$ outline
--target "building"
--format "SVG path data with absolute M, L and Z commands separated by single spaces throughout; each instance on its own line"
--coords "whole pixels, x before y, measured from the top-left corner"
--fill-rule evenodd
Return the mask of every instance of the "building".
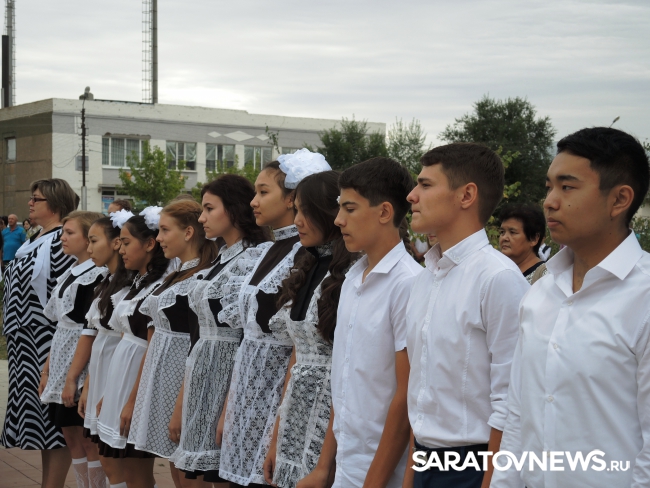
M 86 100 L 85 104 L 87 169 L 86 173 L 87 203 L 88 210 L 105 212 L 111 201 L 129 196 L 119 194 L 119 169 L 127 167 L 127 156 L 141 153 L 143 140 L 164 150 L 174 165 L 179 160 L 186 161 L 187 189 L 206 179 L 206 170 L 217 170 L 226 166 L 252 164 L 258 167 L 284 153 L 292 152 L 306 145 L 316 146 L 320 144 L 319 132 L 335 127 L 339 121 L 333 120 L 251 114 L 245 111 L 197 107 L 98 100 Z M 2 137 L 0 180 L 0 215 L 15 213 L 21 220 L 27 217 L 31 181 L 43 178 L 61 178 L 67 180 L 76 192 L 81 195 L 82 178 L 81 143 L 81 100 L 49 99 L 0 109 L 0 130 Z M 369 130 L 385 133 L 386 128 L 384 123 L 368 123 Z M 270 133 L 277 134 L 278 148 L 274 147 L 269 137 Z

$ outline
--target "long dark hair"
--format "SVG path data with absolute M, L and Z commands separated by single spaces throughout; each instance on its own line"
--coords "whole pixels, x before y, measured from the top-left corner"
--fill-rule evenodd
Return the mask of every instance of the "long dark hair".
M 126 269 L 121 258 L 118 253 L 118 264 L 116 270 L 111 279 L 106 278 L 102 283 L 95 288 L 94 298 L 101 297 L 99 301 L 98 307 L 101 317 L 105 317 L 109 312 L 109 308 L 111 296 L 132 282 L 130 274 Z M 105 235 L 109 242 L 120 237 L 120 227 L 114 227 L 109 217 L 102 217 L 92 224 L 102 227 Z
M 165 258 L 164 253 L 159 243 L 155 240 L 158 235 L 158 230 L 153 230 L 148 227 L 143 216 L 137 215 L 129 219 L 124 225 L 135 239 L 144 244 L 149 239 L 154 239 L 155 243 L 151 259 L 147 266 L 148 275 L 141 281 L 141 287 L 144 288 L 162 277 L 166 271 L 169 265 L 169 260 Z
M 210 240 L 206 239 L 203 227 L 198 220 L 202 212 L 202 208 L 200 204 L 194 200 L 183 199 L 171 202 L 162 209 L 161 214 L 166 214 L 173 218 L 181 228 L 193 227 L 194 231 L 191 244 L 196 244 L 199 255 L 199 262 L 197 266 L 180 272 L 171 279 L 170 284 L 182 281 L 188 278 L 195 273 L 210 266 L 218 254 L 218 249 L 216 243 Z
M 327 171 L 305 177 L 296 188 L 296 195 L 300 205 L 300 209 L 309 222 L 323 233 L 326 242 L 332 242 L 332 260 L 329 266 L 330 276 L 325 279 L 321 286 L 321 296 L 318 302 L 318 321 L 317 329 L 324 339 L 331 342 L 336 325 L 337 311 L 340 296 L 341 286 L 345 278 L 345 273 L 357 256 L 347 251 L 340 230 L 334 223 L 338 210 L 337 198 L 339 194 L 338 179 L 339 173 L 335 171 Z M 296 299 L 299 290 L 305 283 L 307 274 L 316 263 L 314 256 L 310 253 L 304 253 L 295 263 L 288 278 L 284 280 L 279 301 L 280 306 Z
M 209 193 L 220 198 L 232 224 L 236 228 L 242 233 L 242 240 L 245 247 L 253 247 L 270 240 L 270 233 L 267 226 L 261 227 L 257 226 L 250 202 L 255 198 L 255 191 L 253 185 L 243 176 L 232 174 L 224 174 L 204 185 L 201 191 L 202 198 L 205 193 Z

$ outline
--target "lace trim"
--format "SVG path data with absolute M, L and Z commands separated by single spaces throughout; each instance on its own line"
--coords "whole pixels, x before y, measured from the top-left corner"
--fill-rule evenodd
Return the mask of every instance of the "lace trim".
M 148 297 L 157 287 L 161 285 L 164 278 L 160 278 L 160 279 L 148 285 L 147 287 L 140 290 L 136 296 L 128 300 L 121 299 L 115 306 L 115 310 L 109 322 L 109 326 L 114 330 L 117 330 L 121 332 L 131 332 L 130 326 L 128 322 L 128 317 L 132 316 L 136 309 L 140 301 Z
M 289 226 L 273 230 L 274 240 L 277 241 L 286 239 L 292 237 L 299 235 L 296 225 L 291 225 Z
M 198 280 L 197 274 L 195 274 L 182 281 L 175 283 L 170 287 L 166 289 L 159 295 L 149 294 L 140 307 L 140 312 L 152 318 L 152 326 L 161 330 L 171 330 L 171 326 L 169 321 L 163 310 L 175 306 L 178 296 L 189 296 Z M 198 265 L 199 259 L 189 261 L 185 264 L 195 261 Z
M 199 265 L 200 260 L 199 258 L 195 258 L 193 259 L 188 261 L 182 264 L 182 265 L 179 270 L 180 271 L 184 271 L 195 267 Z
M 319 246 L 317 246 L 314 248 L 318 256 L 322 258 L 328 256 L 332 255 L 333 249 L 333 241 L 331 241 Z
M 220 249 L 219 254 L 219 262 L 223 264 L 229 261 L 239 254 L 243 249 L 243 243 L 241 240 L 229 247 L 224 246 Z
M 52 321 L 59 321 L 69 313 L 73 311 L 78 287 L 92 284 L 100 276 L 106 276 L 108 273 L 108 269 L 104 267 L 99 268 L 94 266 L 87 271 L 80 275 L 65 289 L 61 298 L 59 298 L 60 289 L 62 285 L 72 273 L 72 268 L 68 269 L 58 281 L 50 296 L 50 298 L 44 310 L 44 315 Z

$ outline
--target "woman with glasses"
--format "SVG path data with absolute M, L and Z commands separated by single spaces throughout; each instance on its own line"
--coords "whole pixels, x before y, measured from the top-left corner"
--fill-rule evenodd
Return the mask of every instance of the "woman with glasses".
M 76 208 L 79 199 L 67 182 L 61 179 L 47 179 L 34 182 L 31 186 L 32 197 L 29 203 L 29 216 L 35 224 L 42 226 L 40 232 L 24 243 L 6 269 L 3 311 L 4 331 L 7 341 L 9 381 L 8 398 L 4 427 L 0 442 L 6 448 L 14 447 L 31 450 L 41 450 L 43 487 L 63 487 L 71 462 L 71 457 L 60 429 L 48 417 L 49 406 L 41 403 L 38 391 L 56 324 L 46 317 L 44 310 L 58 278 L 75 263 L 75 258 L 63 252 L 61 240 L 61 220 Z

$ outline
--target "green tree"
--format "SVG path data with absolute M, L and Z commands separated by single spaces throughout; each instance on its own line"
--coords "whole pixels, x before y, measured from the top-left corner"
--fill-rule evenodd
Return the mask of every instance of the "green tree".
M 474 104 L 474 111 L 457 119 L 441 133 L 440 138 L 447 142 L 471 142 L 482 143 L 495 150 L 502 146 L 504 153 L 519 153 L 515 163 L 510 165 L 506 171 L 506 184 L 521 183 L 520 194 L 511 201 L 538 202 L 544 198 L 546 172 L 552 158 L 552 148 L 556 132 L 549 117 L 538 117 L 534 106 L 527 100 L 519 97 L 497 100 L 490 98 L 486 95 L 479 101 Z
M 334 170 L 343 170 L 355 164 L 377 156 L 388 156 L 388 151 L 384 134 L 377 132 L 369 133 L 369 129 L 366 121 L 357 121 L 353 118 L 350 120 L 343 118 L 339 127 L 320 132 L 321 145 L 315 150 L 324 155 L 327 161 Z M 310 147 L 306 147 L 313 151 Z
M 130 195 L 136 201 L 136 206 L 147 205 L 158 205 L 163 206 L 182 192 L 185 187 L 185 177 L 181 174 L 186 164 L 181 161 L 176 169 L 171 169 L 165 153 L 157 145 L 151 150 L 149 144 L 143 143 L 143 153 L 141 161 L 135 153 L 127 157 L 128 170 L 119 169 L 119 177 L 122 184 L 120 190 L 122 194 Z
M 396 119 L 396 122 L 389 129 L 387 135 L 387 150 L 389 157 L 401 163 L 413 173 L 417 174 L 420 170 L 420 160 L 423 154 L 430 148 L 425 145 L 426 137 L 419 120 L 413 119 L 409 124 L 405 124 L 401 119 Z

